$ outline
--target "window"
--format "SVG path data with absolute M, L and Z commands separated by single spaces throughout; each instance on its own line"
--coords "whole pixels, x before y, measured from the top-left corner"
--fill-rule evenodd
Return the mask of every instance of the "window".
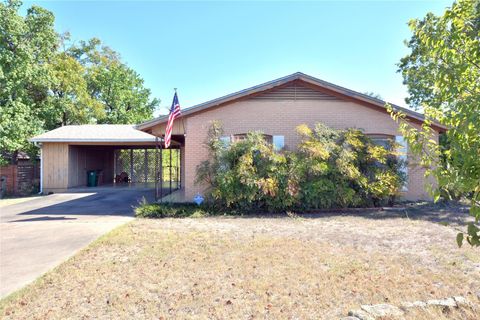
M 230 144 L 231 140 L 230 136 L 223 136 L 219 138 L 219 139 L 223 144 L 224 147 L 228 147 Z
M 403 164 L 400 169 L 404 174 L 406 178 L 405 184 L 402 187 L 402 191 L 408 191 L 408 174 L 407 157 L 408 147 L 406 142 L 403 136 L 376 135 L 368 135 L 372 140 L 376 144 L 382 146 L 388 150 L 392 150 L 394 143 L 399 146 L 397 152 L 399 153 L 397 157 L 398 161 L 399 161 Z
M 408 146 L 407 142 L 404 138 L 403 136 L 395 136 L 395 141 L 399 146 L 399 148 L 398 152 L 399 152 L 398 158 L 403 164 L 401 168 L 402 172 L 405 174 L 406 178 L 405 183 L 402 188 L 402 191 L 408 191 L 408 167 L 407 162 Z
M 246 133 L 241 133 L 243 134 L 235 134 L 231 136 L 231 141 L 233 142 L 237 142 L 242 141 L 246 139 L 247 135 Z M 272 144 L 272 139 L 273 139 L 271 135 L 264 134 L 263 136 L 265 141 L 270 144 Z
M 392 149 L 394 137 L 393 136 L 385 135 L 368 135 L 372 141 L 376 144 L 385 148 L 385 149 L 390 150 Z
M 278 135 L 274 135 L 272 139 L 272 142 L 274 151 L 279 151 L 283 150 L 283 149 L 285 145 L 284 140 L 284 136 Z
M 263 136 L 265 140 L 267 143 L 272 145 L 274 150 L 279 151 L 283 150 L 284 146 L 284 136 L 280 135 L 273 135 L 275 136 L 264 134 Z M 242 141 L 246 139 L 247 135 L 246 133 L 241 133 L 243 134 L 235 134 L 230 136 L 226 136 L 220 137 L 220 139 L 224 144 L 226 146 L 230 145 L 230 143 L 233 143 Z
M 235 134 L 236 135 L 233 135 L 231 140 L 233 141 L 231 142 L 237 142 L 245 140 L 247 136 L 246 134 Z

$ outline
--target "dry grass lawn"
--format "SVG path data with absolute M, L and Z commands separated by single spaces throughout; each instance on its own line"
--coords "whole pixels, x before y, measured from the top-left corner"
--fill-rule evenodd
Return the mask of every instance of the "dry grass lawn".
M 0 199 L 0 208 L 2 208 L 11 205 L 28 201 L 36 199 L 42 196 L 28 196 L 26 197 L 16 197 L 6 198 Z
M 475 294 L 480 288 L 480 251 L 467 247 L 458 250 L 454 240 L 456 232 L 453 227 L 422 219 L 414 220 L 371 213 L 367 215 L 359 214 L 321 214 L 314 217 L 265 217 L 245 218 L 219 217 L 191 219 L 136 220 L 110 233 L 24 290 L 0 303 L 0 315 L 7 319 L 62 319 L 67 318 L 90 319 L 120 319 L 135 318 L 158 319 L 264 319 L 337 319 L 363 304 L 391 303 L 399 306 L 403 302 L 463 295 L 474 303 L 474 307 L 445 313 L 435 308 L 407 315 L 406 319 L 479 319 L 480 303 Z

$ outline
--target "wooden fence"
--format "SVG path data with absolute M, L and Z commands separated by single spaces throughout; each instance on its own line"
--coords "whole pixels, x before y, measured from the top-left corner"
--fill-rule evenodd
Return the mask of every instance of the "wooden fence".
M 0 166 L 0 197 L 7 195 L 28 195 L 39 191 L 40 169 L 40 162 L 20 161 L 15 165 Z

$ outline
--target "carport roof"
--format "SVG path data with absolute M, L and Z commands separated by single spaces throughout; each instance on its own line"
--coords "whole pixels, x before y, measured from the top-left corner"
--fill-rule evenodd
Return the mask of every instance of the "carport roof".
M 107 142 L 155 142 L 156 137 L 148 133 L 138 130 L 132 125 L 121 125 L 99 124 L 97 125 L 70 125 L 61 127 L 36 136 L 30 139 L 31 142 L 100 142 L 98 143 Z

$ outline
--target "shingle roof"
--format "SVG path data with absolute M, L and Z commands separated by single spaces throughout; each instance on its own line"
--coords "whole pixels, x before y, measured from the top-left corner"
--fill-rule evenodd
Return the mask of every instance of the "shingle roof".
M 262 92 L 285 84 L 296 80 L 300 80 L 332 91 L 355 100 L 365 102 L 381 110 L 385 111 L 385 105 L 387 102 L 331 83 L 297 71 L 296 73 L 277 79 L 255 86 L 203 103 L 182 110 L 182 115 L 185 116 L 198 112 L 202 110 L 221 105 L 231 101 Z M 139 130 L 144 130 L 160 123 L 166 122 L 168 119 L 168 115 L 163 115 L 154 119 L 147 121 L 136 126 Z M 393 104 L 389 104 L 395 109 L 404 112 L 407 117 L 420 121 L 424 120 L 423 114 Z M 442 129 L 447 129 L 442 125 L 435 123 L 433 125 Z
M 98 125 L 71 125 L 60 127 L 34 137 L 29 140 L 32 142 L 155 142 L 155 136 L 145 132 L 138 130 L 132 125 L 122 125 L 100 124 Z

